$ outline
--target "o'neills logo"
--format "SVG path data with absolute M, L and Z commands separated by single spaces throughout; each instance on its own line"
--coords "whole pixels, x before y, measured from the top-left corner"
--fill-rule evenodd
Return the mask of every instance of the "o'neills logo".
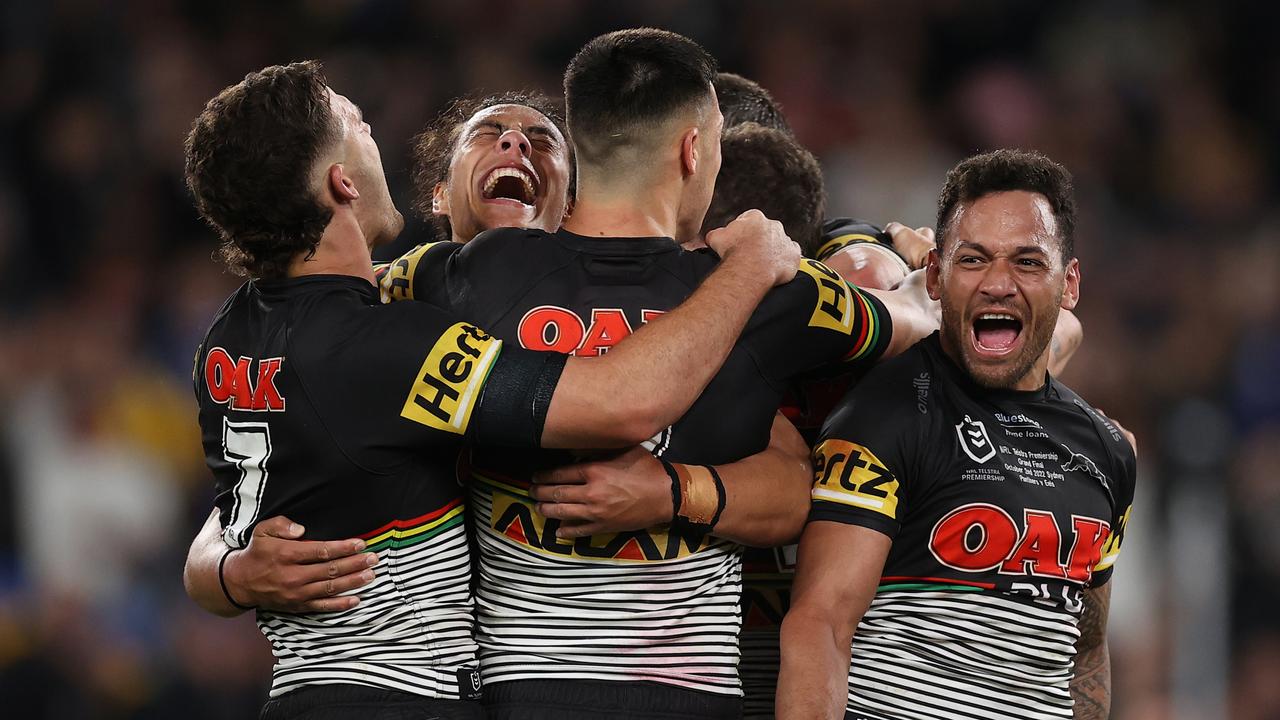
M 557 538 L 555 533 L 560 526 L 559 520 L 548 519 L 536 512 L 530 499 L 517 498 L 500 491 L 493 491 L 492 525 L 494 532 L 540 553 L 563 556 L 567 558 L 613 562 L 648 562 L 679 559 L 694 554 L 707 545 L 706 538 L 693 539 L 655 528 L 617 533 L 604 533 L 570 540 Z
M 207 354 L 204 365 L 204 377 L 208 395 L 214 403 L 227 406 L 233 410 L 257 412 L 285 411 L 285 400 L 275 383 L 275 379 L 283 365 L 283 358 L 275 357 L 258 360 L 256 374 L 252 372 L 254 359 L 243 356 L 233 360 L 228 351 L 221 347 L 214 347 Z

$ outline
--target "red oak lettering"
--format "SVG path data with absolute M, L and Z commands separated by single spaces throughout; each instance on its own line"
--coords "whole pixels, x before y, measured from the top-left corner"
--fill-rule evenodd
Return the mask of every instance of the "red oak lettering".
M 596 357 L 602 354 L 632 333 L 633 329 L 624 312 L 617 308 L 593 308 L 589 327 L 577 313 L 561 307 L 546 305 L 530 309 L 520 321 L 517 331 L 522 347 L 533 350 L 552 351 L 584 357 Z M 656 310 L 641 310 L 642 322 L 646 322 L 664 313 Z
M 936 523 L 930 537 L 930 551 L 939 562 L 948 567 L 967 572 L 983 572 L 998 568 L 1001 574 L 1062 578 L 1084 583 L 1090 579 L 1093 569 L 1101 558 L 1102 548 L 1110 534 L 1109 525 L 1103 521 L 1079 516 L 1072 516 L 1073 543 L 1065 566 L 1061 560 L 1062 536 L 1053 513 L 1026 508 L 1021 529 L 1001 507 L 984 503 L 973 503 L 954 509 Z
M 214 403 L 228 405 L 232 410 L 251 411 L 285 411 L 285 400 L 275 383 L 275 378 L 282 366 L 283 359 L 278 357 L 259 361 L 256 385 L 250 378 L 250 369 L 253 359 L 243 356 L 234 361 L 226 350 L 216 346 L 208 352 L 205 365 L 206 386 L 210 397 Z
M 950 512 L 935 525 L 930 538 L 930 548 L 935 557 L 943 564 L 957 569 L 972 572 L 986 571 L 996 568 L 1007 556 L 1019 536 L 1013 519 L 998 506 L 980 503 L 962 506 Z M 976 543 L 970 543 L 970 535 L 976 531 L 980 536 Z
M 532 309 L 525 314 L 518 327 L 518 334 L 522 347 L 533 350 L 558 352 L 564 354 L 571 354 L 577 349 L 585 334 L 585 328 L 581 319 L 574 313 L 563 308 L 552 306 L 541 306 Z
M 1002 565 L 1001 572 L 1008 574 L 1028 574 L 1046 577 L 1066 577 L 1066 570 L 1059 565 L 1059 555 L 1061 544 L 1061 534 L 1052 513 L 1028 509 L 1024 513 L 1025 530 L 1013 551 Z

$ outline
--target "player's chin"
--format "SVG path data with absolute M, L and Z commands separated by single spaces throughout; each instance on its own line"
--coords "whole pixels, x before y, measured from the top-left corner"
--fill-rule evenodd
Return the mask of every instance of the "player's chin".
M 476 214 L 481 226 L 487 229 L 506 227 L 529 227 L 533 225 L 539 209 L 534 205 L 527 205 L 514 200 L 502 199 L 482 200 Z

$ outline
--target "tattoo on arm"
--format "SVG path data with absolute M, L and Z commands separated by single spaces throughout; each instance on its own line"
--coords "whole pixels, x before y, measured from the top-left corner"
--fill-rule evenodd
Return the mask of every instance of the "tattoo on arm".
M 1070 688 L 1074 703 L 1074 720 L 1105 720 L 1110 716 L 1111 682 L 1109 655 L 1106 639 L 1106 627 L 1110 601 L 1110 583 L 1098 588 L 1092 588 L 1084 592 L 1084 606 L 1079 625 L 1081 636 L 1078 642 L 1073 675 Z

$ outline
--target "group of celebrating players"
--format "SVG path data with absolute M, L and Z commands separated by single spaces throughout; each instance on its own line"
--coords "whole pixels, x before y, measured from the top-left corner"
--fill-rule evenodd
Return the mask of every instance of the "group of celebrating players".
M 1110 578 L 1132 502 L 1136 460 L 1131 436 L 1054 379 L 1080 341 L 1073 188 L 1066 169 L 1037 153 L 1002 149 L 963 160 L 945 178 L 935 229 L 826 218 L 821 170 L 762 87 L 724 72 L 696 42 L 667 31 L 631 28 L 592 39 L 564 72 L 564 116 L 547 97 L 517 93 L 454 103 L 416 139 L 415 204 L 448 238 L 375 266 L 370 254 L 402 231 L 370 129 L 357 106 L 328 86 L 316 62 L 269 67 L 220 92 L 197 118 L 186 144 L 187 180 L 200 213 L 222 236 L 224 261 L 250 279 L 221 308 L 194 359 L 202 441 L 217 489 L 215 508 L 192 545 L 184 575 L 191 598 L 221 616 L 253 609 L 277 660 L 263 718 L 861 718 L 1106 718 L 1111 690 L 1105 631 Z

